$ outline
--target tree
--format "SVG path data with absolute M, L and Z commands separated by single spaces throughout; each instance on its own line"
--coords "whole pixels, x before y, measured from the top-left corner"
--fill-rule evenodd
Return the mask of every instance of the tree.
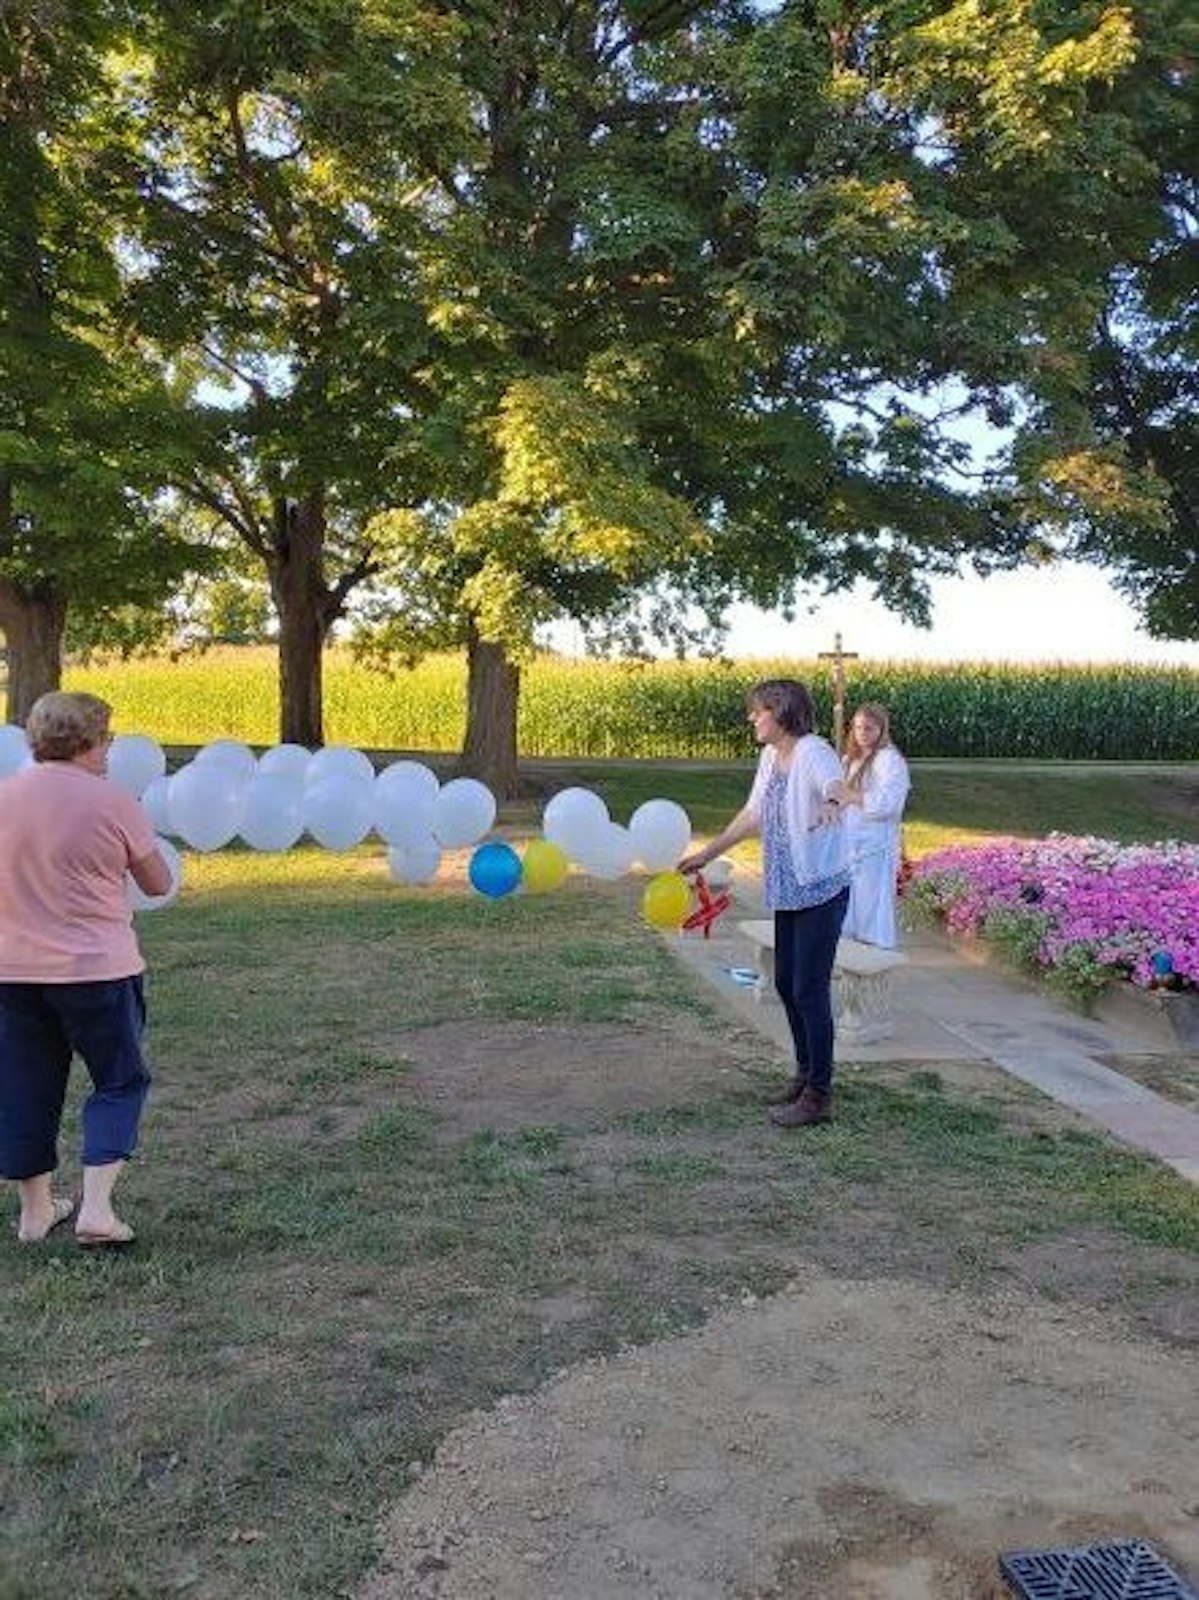
M 415 219 L 425 196 L 423 175 L 470 132 L 461 95 L 440 65 L 454 24 L 436 11 L 402 0 L 241 0 L 215 8 L 168 0 L 148 11 L 121 88 L 128 129 L 124 178 L 140 252 L 127 297 L 131 314 L 188 395 L 204 444 L 173 484 L 225 536 L 241 543 L 266 575 L 278 624 L 282 738 L 312 745 L 322 740 L 322 651 L 330 629 L 377 562 L 366 524 L 383 479 L 418 499 L 427 491 L 402 439 L 423 357 L 424 328 L 409 288 L 416 266 Z
M 1093 413 L 1098 436 L 1116 445 L 1118 497 L 1105 483 L 1103 495 L 1092 497 L 1072 548 L 1079 554 L 1117 572 L 1117 582 L 1137 607 L 1150 636 L 1165 639 L 1199 639 L 1199 379 L 1199 342 L 1195 337 L 1194 289 L 1182 301 L 1157 285 L 1162 276 L 1160 258 L 1132 270 L 1114 285 L 1112 310 L 1099 327 L 1093 357 Z M 1199 212 L 1192 210 L 1190 227 L 1199 221 Z
M 1198 21 L 1191 6 L 1159 4 L 1142 18 L 1143 42 L 1136 68 L 1112 95 L 1112 111 L 1122 113 L 1133 126 L 1144 172 L 1125 199 L 1123 258 L 1110 276 L 1107 300 L 1095 322 L 1085 403 L 1093 440 L 1087 439 L 1091 494 L 1081 497 L 1072 526 L 1074 552 L 1116 571 L 1118 583 L 1138 607 L 1149 634 L 1159 638 L 1199 639 L 1199 120 Z
M 232 575 L 201 581 L 192 587 L 181 622 L 181 630 L 188 642 L 203 648 L 213 645 L 253 645 L 269 643 L 273 636 L 273 619 L 266 585 L 254 578 Z
M 234 0 L 214 10 L 161 0 L 120 78 L 136 253 L 129 310 L 192 400 L 205 443 L 176 486 L 261 560 L 279 618 L 283 736 L 319 741 L 322 643 L 353 598 L 364 616 L 363 648 L 394 660 L 452 640 L 467 647 L 470 677 L 466 764 L 504 790 L 514 783 L 519 668 L 541 622 L 560 616 L 620 629 L 647 604 L 654 628 L 681 630 L 696 607 L 715 618 L 733 596 L 783 604 L 806 582 L 838 588 L 866 575 L 893 605 L 924 615 L 929 577 L 962 559 L 1014 560 L 1025 547 L 1033 508 L 1051 506 L 1063 438 L 1050 391 L 1075 384 L 1115 253 L 1110 229 L 1136 144 L 1103 100 L 1138 53 L 1129 12 L 1063 0 L 932 0 L 680 3 L 604 0 L 502 0 L 452 8 L 406 0 Z M 971 411 L 1017 427 L 1008 457 L 974 476 L 956 425 Z
M 463 8 L 459 65 L 483 138 L 472 158 L 441 174 L 419 287 L 435 334 L 411 431 L 413 447 L 441 468 L 427 497 L 398 504 L 375 524 L 395 597 L 376 596 L 359 643 L 368 654 L 405 658 L 453 640 L 466 644 L 471 675 L 465 761 L 501 790 L 514 783 L 519 665 L 539 623 L 560 615 L 612 627 L 650 596 L 657 627 L 679 627 L 694 603 L 715 617 L 734 595 L 778 605 L 808 581 L 836 589 L 866 575 L 887 600 L 919 618 L 927 608 L 927 578 L 971 553 L 1010 560 L 1027 539 L 1018 515 L 1032 458 L 1018 438 L 1006 460 L 975 480 L 954 424 L 972 410 L 1006 424 L 1041 368 L 1078 360 L 1112 253 L 1091 212 L 1115 188 L 1104 167 L 1124 150 L 1116 130 L 1092 116 L 1087 98 L 1129 66 L 1136 49 L 1127 12 L 1009 0 L 955 4 L 627 5 L 540 1 Z
M 60 683 L 64 632 L 71 613 L 98 641 L 160 601 L 199 552 L 167 536 L 152 495 L 173 428 L 168 398 L 129 350 L 119 352 L 116 312 L 121 290 L 112 234 L 91 166 L 97 153 L 102 54 L 113 35 L 114 21 L 104 4 L 72 5 L 31 2 L 7 6 L 0 16 L 0 139 L 6 155 L 0 174 L 0 622 L 8 650 L 7 718 L 21 723 L 36 697 Z

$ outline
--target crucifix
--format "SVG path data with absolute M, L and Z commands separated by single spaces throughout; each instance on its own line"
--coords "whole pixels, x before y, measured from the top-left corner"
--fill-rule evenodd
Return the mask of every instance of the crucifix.
M 844 735 L 845 709 L 845 662 L 858 659 L 858 653 L 844 650 L 842 646 L 842 635 L 837 631 L 834 636 L 834 647 L 832 651 L 820 652 L 818 659 L 832 661 L 834 748 L 840 753 Z

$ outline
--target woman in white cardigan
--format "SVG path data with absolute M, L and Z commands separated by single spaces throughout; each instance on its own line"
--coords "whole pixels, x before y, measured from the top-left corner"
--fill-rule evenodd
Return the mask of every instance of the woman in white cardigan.
M 896 885 L 901 858 L 901 823 L 911 781 L 905 759 L 891 740 L 889 715 L 885 707 L 870 702 L 856 709 L 844 744 L 842 762 L 845 776 L 834 792 L 843 809 L 852 873 L 849 905 L 843 930 L 846 936 L 886 948 L 897 946 Z
M 762 835 L 765 906 L 775 914 L 775 983 L 787 1014 L 795 1050 L 795 1073 L 789 1085 L 770 1099 L 772 1119 L 780 1126 L 802 1128 L 829 1120 L 834 1038 L 831 983 L 837 944 L 848 901 L 850 876 L 841 809 L 834 793 L 841 785 L 841 769 L 834 749 L 814 732 L 815 708 L 808 688 L 793 679 L 773 679 L 758 684 L 748 695 L 748 716 L 763 752 L 747 804 L 710 844 L 680 861 L 681 871 L 695 872 L 735 843 L 757 832 Z

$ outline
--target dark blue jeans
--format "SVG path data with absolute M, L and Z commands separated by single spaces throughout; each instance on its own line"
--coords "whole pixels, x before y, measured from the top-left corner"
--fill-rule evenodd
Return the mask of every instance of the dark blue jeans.
M 96 1166 L 128 1158 L 136 1146 L 140 1113 L 151 1080 L 140 1047 L 146 1017 L 141 975 L 121 979 L 64 984 L 0 983 L 0 1176 L 19 1180 L 55 1170 L 58 1163 L 57 1141 L 72 1056 L 77 1051 L 88 1069 L 94 1087 L 83 1108 L 83 1165 Z
M 802 910 L 775 910 L 775 984 L 787 1014 L 794 1043 L 797 1071 L 814 1090 L 828 1091 L 832 1080 L 834 1035 L 831 982 L 838 941 L 848 905 L 848 887 L 829 900 Z

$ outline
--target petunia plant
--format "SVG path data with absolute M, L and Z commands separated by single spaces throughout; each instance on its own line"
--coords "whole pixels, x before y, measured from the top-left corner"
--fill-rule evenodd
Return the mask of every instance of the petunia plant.
M 930 854 L 917 864 L 903 897 L 908 907 L 942 922 L 950 932 L 978 937 L 1084 1005 L 1112 981 L 1127 980 L 1137 987 L 1199 991 L 1199 846 L 1172 841 L 1125 847 L 1108 840 L 1054 834 L 1039 842 L 997 838 L 982 845 L 950 847 Z

